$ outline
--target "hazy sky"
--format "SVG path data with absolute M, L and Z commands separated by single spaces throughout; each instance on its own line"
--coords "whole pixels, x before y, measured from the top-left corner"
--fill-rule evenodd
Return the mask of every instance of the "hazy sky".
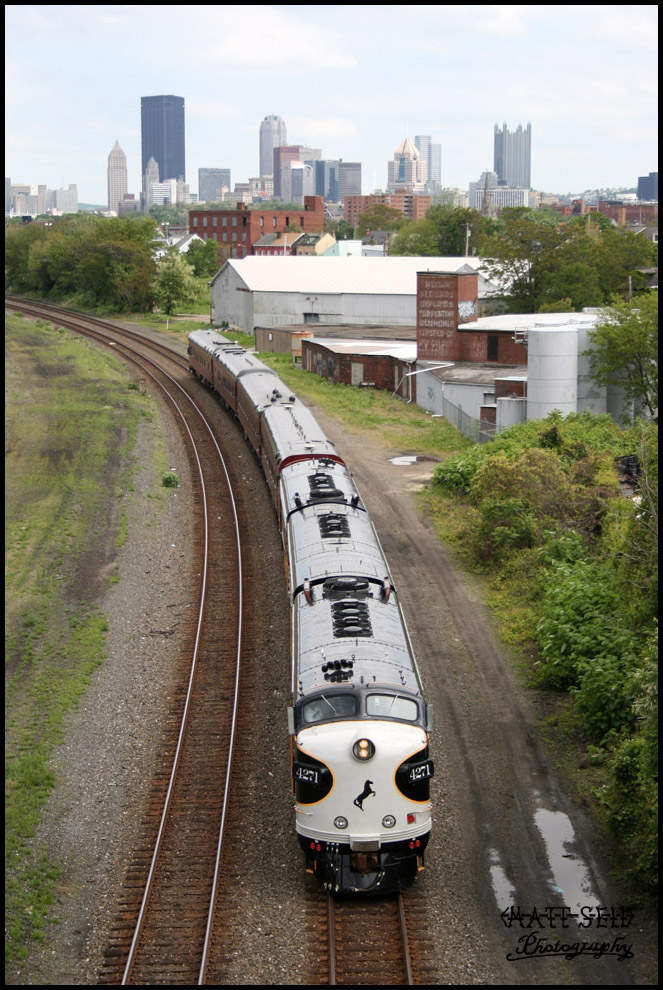
M 442 147 L 442 185 L 465 189 L 493 164 L 493 125 L 532 124 L 532 187 L 543 191 L 576 192 L 589 188 L 635 186 L 638 176 L 657 170 L 657 5 L 387 5 L 220 5 L 8 5 L 6 11 L 6 174 L 13 181 L 56 188 L 77 182 L 80 202 L 105 204 L 107 157 L 117 138 L 128 159 L 129 192 L 140 192 L 140 96 L 171 94 L 186 98 L 186 179 L 196 193 L 198 167 L 230 167 L 233 183 L 259 174 L 259 125 L 272 112 L 285 118 L 289 143 L 321 147 L 324 157 L 363 162 L 363 193 L 387 185 L 387 162 L 405 135 L 428 134 Z

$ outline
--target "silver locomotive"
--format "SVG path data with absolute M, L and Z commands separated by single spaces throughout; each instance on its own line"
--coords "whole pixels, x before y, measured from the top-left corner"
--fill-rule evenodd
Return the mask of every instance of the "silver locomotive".
M 292 619 L 292 704 L 288 711 L 296 829 L 309 871 L 317 874 L 328 889 L 337 893 L 370 895 L 391 892 L 407 885 L 422 867 L 431 828 L 430 783 L 434 770 L 429 754 L 430 715 L 398 598 L 379 540 L 352 477 L 313 416 L 270 369 L 211 331 L 197 331 L 189 336 L 190 369 L 213 387 L 238 417 L 262 465 L 275 502 L 285 548 Z

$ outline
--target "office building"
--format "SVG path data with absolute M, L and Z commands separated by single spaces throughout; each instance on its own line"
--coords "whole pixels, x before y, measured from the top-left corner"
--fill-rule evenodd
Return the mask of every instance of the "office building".
M 108 210 L 116 213 L 120 213 L 120 205 L 124 200 L 128 190 L 128 174 L 126 157 L 117 140 L 108 157 L 107 179 L 108 199 Z
M 441 183 L 441 144 L 433 143 L 430 135 L 417 135 L 414 140 L 414 144 L 420 155 L 421 160 L 425 167 L 425 171 L 426 193 L 433 193 L 439 190 Z
M 273 148 L 273 165 L 274 197 L 288 201 L 282 189 L 283 179 L 283 168 L 296 161 L 310 164 L 321 159 L 322 155 L 321 149 L 315 149 L 298 145 L 285 145 Z
M 315 195 L 315 175 L 313 166 L 315 162 L 311 164 L 300 161 L 292 161 L 281 169 L 281 185 L 282 197 L 284 201 L 303 205 L 305 198 Z
M 469 207 L 486 215 L 495 215 L 502 209 L 506 207 L 528 207 L 530 193 L 528 188 L 524 187 L 507 186 L 500 184 L 497 172 L 483 172 L 478 181 L 469 183 L 468 203 Z
M 218 202 L 222 201 L 222 195 L 220 191 L 225 187 L 227 190 L 231 190 L 231 170 L 228 168 L 199 168 L 198 173 L 198 202 Z
M 160 180 L 185 178 L 185 102 L 183 97 L 165 95 L 141 98 L 141 175 L 145 175 L 149 161 L 152 157 L 158 163 Z
M 640 201 L 658 201 L 658 172 L 650 172 L 648 176 L 643 176 L 638 178 L 637 194 Z
M 398 192 L 394 193 L 379 193 L 368 195 L 347 195 L 344 200 L 344 218 L 351 226 L 356 227 L 360 216 L 365 213 L 370 213 L 374 208 L 383 206 L 400 212 L 406 217 L 411 220 L 423 219 L 431 206 L 431 196 L 424 194 L 415 194 L 408 192 Z
M 362 167 L 360 162 L 345 162 L 340 159 L 338 173 L 338 201 L 343 204 L 346 196 L 354 196 L 361 195 L 362 187 Z
M 408 192 L 424 192 L 426 179 L 426 169 L 419 152 L 410 139 L 406 137 L 394 152 L 394 157 L 388 164 L 388 180 L 387 193 L 410 191 Z
M 497 175 L 499 185 L 531 189 L 531 126 L 530 122 L 524 130 L 520 124 L 515 131 L 509 131 L 505 122 L 502 129 L 496 124 L 494 128 L 494 171 Z
M 285 122 L 279 115 L 267 115 L 260 126 L 260 177 L 274 175 L 274 149 L 287 144 L 287 131 Z
M 325 202 L 337 203 L 339 200 L 339 160 L 318 160 L 313 163 L 315 179 L 315 195 L 323 196 Z

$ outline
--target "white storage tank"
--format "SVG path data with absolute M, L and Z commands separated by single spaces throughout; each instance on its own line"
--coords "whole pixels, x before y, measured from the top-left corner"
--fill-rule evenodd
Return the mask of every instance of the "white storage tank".
M 559 410 L 564 416 L 577 412 L 578 386 L 578 328 L 557 327 L 553 328 L 535 328 L 528 330 L 528 383 L 527 420 L 546 418 L 553 410 Z

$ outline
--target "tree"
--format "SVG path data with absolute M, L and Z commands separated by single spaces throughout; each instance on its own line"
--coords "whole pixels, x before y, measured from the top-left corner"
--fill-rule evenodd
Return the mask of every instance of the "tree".
M 191 242 L 186 258 L 187 262 L 192 266 L 196 277 L 211 278 L 218 271 L 221 266 L 217 242 L 209 238 L 207 241 L 203 242 L 199 240 Z
M 586 353 L 591 358 L 593 375 L 599 385 L 617 385 L 623 387 L 627 399 L 646 409 L 652 417 L 656 414 L 658 403 L 658 292 L 649 292 L 638 297 L 631 302 L 617 300 L 608 308 L 602 311 L 601 318 L 589 335 L 593 348 Z
M 554 222 L 547 216 L 525 208 L 511 208 L 503 210 L 498 222 L 498 228 L 482 243 L 481 254 L 484 259 L 483 267 L 489 278 L 508 288 L 507 304 L 511 312 L 529 313 L 537 312 L 543 301 L 552 301 L 543 299 L 544 287 L 549 284 L 550 270 L 556 259 L 556 255 L 564 239 L 559 219 Z M 568 293 L 562 291 L 558 298 Z
M 579 217 L 562 218 L 558 213 L 517 208 L 503 210 L 494 234 L 484 239 L 481 249 L 485 270 L 489 277 L 508 287 L 507 304 L 512 312 L 535 312 L 558 309 L 560 300 L 570 299 L 573 311 L 584 307 L 606 305 L 616 295 L 625 297 L 632 291 L 642 291 L 646 278 L 641 270 L 653 264 L 652 246 L 645 239 L 632 233 L 616 229 L 607 219 L 595 214 Z
M 358 217 L 357 225 L 356 229 L 358 236 L 362 236 L 368 231 L 384 230 L 389 231 L 393 231 L 397 230 L 408 222 L 406 216 L 399 210 L 380 204 L 376 204 L 369 210 Z
M 197 294 L 196 283 L 192 268 L 176 250 L 171 250 L 157 263 L 157 270 L 152 283 L 152 288 L 154 300 L 166 315 L 173 315 L 176 305 L 195 301 Z

